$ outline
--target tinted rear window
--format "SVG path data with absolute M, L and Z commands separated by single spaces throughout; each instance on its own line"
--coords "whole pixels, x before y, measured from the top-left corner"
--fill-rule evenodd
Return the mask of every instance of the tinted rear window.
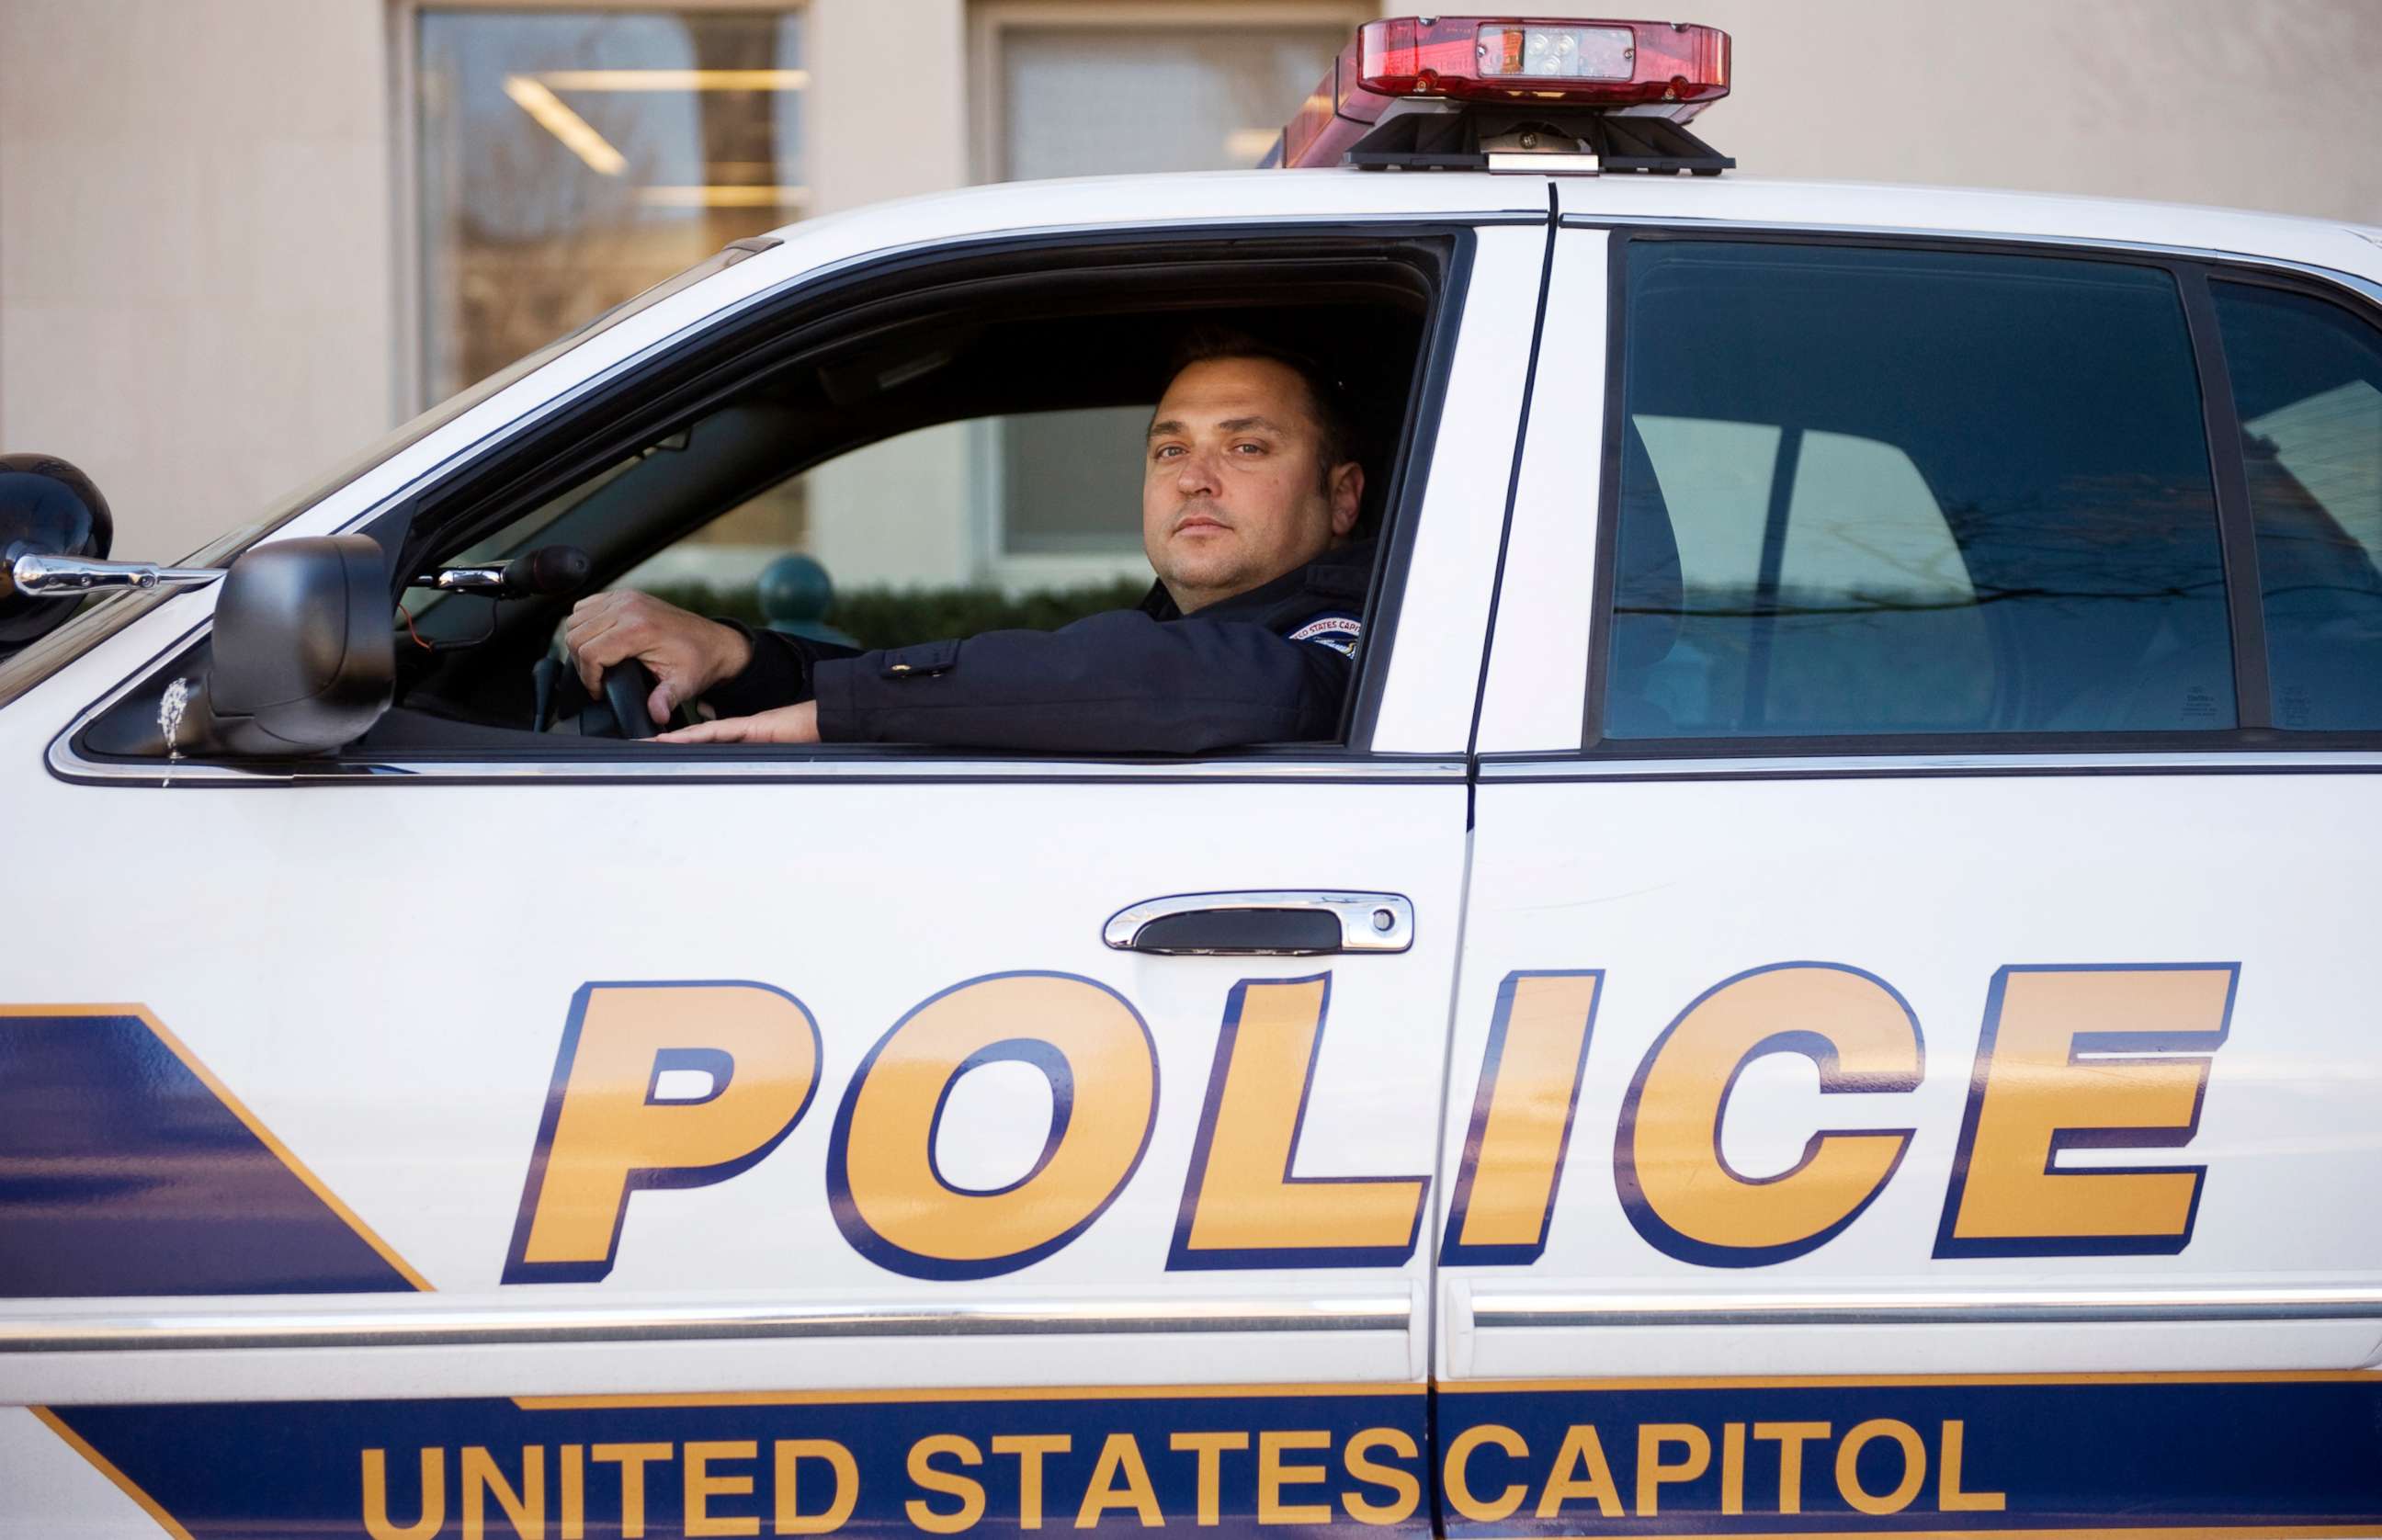
M 2235 712 L 2220 547 L 2198 381 L 2179 293 L 2166 271 L 2102 262 L 1955 252 L 1639 239 L 1627 248 L 1624 430 L 1604 732 L 1618 739 L 2170 731 L 2231 727 Z
M 2246 478 L 2255 526 L 2276 726 L 2291 730 L 2382 729 L 2382 340 L 2373 327 L 2342 308 L 2299 293 L 2220 281 L 2212 287 L 2241 426 Z

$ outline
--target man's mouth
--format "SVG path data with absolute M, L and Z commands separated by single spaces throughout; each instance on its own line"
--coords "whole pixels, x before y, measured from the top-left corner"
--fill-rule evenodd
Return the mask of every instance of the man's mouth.
M 1179 516 L 1173 528 L 1173 532 L 1179 534 L 1202 531 L 1222 531 L 1230 528 L 1225 522 L 1212 514 L 1205 511 L 1194 510 Z

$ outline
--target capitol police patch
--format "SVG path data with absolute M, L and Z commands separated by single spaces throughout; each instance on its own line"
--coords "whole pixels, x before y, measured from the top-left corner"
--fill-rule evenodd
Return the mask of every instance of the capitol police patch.
M 1289 634 L 1288 640 L 1295 642 L 1313 642 L 1352 659 L 1362 630 L 1362 623 L 1357 617 L 1346 615 L 1327 615 L 1309 621 Z

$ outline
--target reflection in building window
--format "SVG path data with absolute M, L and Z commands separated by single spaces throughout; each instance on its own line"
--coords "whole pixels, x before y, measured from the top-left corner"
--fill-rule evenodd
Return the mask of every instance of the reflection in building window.
M 805 86 L 800 14 L 792 12 L 424 10 L 418 36 L 424 397 L 435 401 L 463 388 L 726 245 L 801 216 L 806 201 L 801 122 Z M 799 483 L 789 483 L 716 520 L 694 538 L 742 568 L 804 543 L 805 519 Z
M 441 399 L 735 239 L 798 217 L 804 201 L 800 119 L 804 86 L 799 16 L 791 13 L 546 12 L 432 11 L 423 13 L 419 30 L 420 159 L 424 251 L 425 396 Z

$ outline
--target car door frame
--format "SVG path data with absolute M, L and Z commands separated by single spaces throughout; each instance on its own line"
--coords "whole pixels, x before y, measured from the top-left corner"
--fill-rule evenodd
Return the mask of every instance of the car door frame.
M 2365 776 L 2382 774 L 2382 733 L 2292 733 L 2287 747 L 2268 729 L 2264 654 L 2238 667 L 2264 633 L 2254 548 L 2229 385 L 2207 290 L 2211 279 L 2252 281 L 2318 295 L 2382 325 L 2382 283 L 2362 275 L 2255 253 L 2057 236 L 1981 235 L 1702 219 L 1691 223 L 1568 212 L 1549 303 L 1552 314 L 1570 311 L 1595 339 L 1566 349 L 1573 358 L 1598 348 L 1602 367 L 1543 371 L 1538 382 L 1508 567 L 1492 642 L 1479 764 L 1482 800 L 1535 783 L 1702 786 L 1750 780 L 1922 784 L 1974 777 Z M 2175 275 L 2199 372 L 2228 587 L 2242 727 L 2183 735 L 2079 733 L 1638 743 L 1597 738 L 1607 664 L 1618 485 L 1627 244 L 1635 238 L 2005 253 L 2151 266 Z M 2364 1358 L 2382 1309 L 2382 1287 L 2317 1289 L 2302 1299 L 2094 1300 L 2049 1289 L 2030 1302 L 1893 1300 L 1891 1293 L 1791 1302 L 1758 1287 L 1676 1299 L 1625 1289 L 1530 1298 L 1476 1298 L 1467 1266 L 1443 1276 L 1438 1373 L 1450 1386 L 1476 1376 L 1475 1362 L 1517 1364 L 1573 1330 L 1610 1345 L 1602 1373 L 1715 1372 L 1745 1363 L 1859 1371 L 1959 1366 L 1964 1336 L 1983 1321 L 2040 1320 L 2023 1361 L 2134 1367 L 2161 1330 L 2198 1320 L 2200 1346 L 2174 1361 L 2334 1368 Z M 1465 1152 L 1492 982 L 1467 955 L 1443 1157 L 1452 1169 Z M 1591 519 L 1580 519 L 1582 454 L 1546 455 L 1551 430 L 1584 420 L 1598 423 Z M 1611 1189 L 1598 1144 L 1609 1125 L 1573 1146 L 1568 1181 Z M 1593 602 L 1583 605 L 1553 572 L 1576 572 L 1591 559 Z M 1496 897 L 1477 887 L 1467 916 L 1474 935 L 1492 924 Z M 1505 1274 L 1494 1293 L 1527 1296 L 1521 1275 Z M 1570 964 L 1626 966 L 1588 947 Z M 1484 1324 L 1507 1345 L 1479 1360 Z M 1892 1337 L 1874 1329 L 1887 1318 L 1908 1324 Z M 1938 1062 L 1930 1080 L 1957 1070 Z
M 1397 214 L 1329 221 L 1336 231 L 1424 226 L 1504 243 L 1514 254 L 1486 288 L 1462 287 L 1441 297 L 1443 355 L 1431 373 L 1438 411 L 1419 410 L 1398 536 L 1380 604 L 1429 611 L 1430 646 L 1396 648 L 1376 671 L 1360 715 L 1361 745 L 1332 750 L 1274 750 L 1165 764 L 1081 759 L 1020 761 L 980 756 L 868 752 L 835 756 L 722 754 L 702 764 L 663 764 L 618 756 L 570 764 L 506 763 L 494 757 L 387 759 L 344 770 L 283 764 L 251 768 L 190 761 L 166 767 L 104 762 L 80 752 L 75 738 L 88 722 L 204 634 L 205 595 L 191 595 L 85 656 L 50 686 L 69 698 L 104 670 L 118 681 L 49 739 L 46 758 L 55 779 L 81 788 L 180 792 L 286 785 L 344 786 L 344 795 L 405 795 L 406 788 L 814 781 L 842 785 L 966 782 L 1158 785 L 1263 783 L 1357 787 L 1420 782 L 1460 788 L 1492 592 L 1496 532 L 1504 516 L 1504 479 L 1526 382 L 1510 367 L 1514 340 L 1536 322 L 1540 292 L 1516 277 L 1539 275 L 1549 226 L 1545 214 L 1429 217 Z M 389 495 L 363 499 L 353 494 L 390 480 L 387 465 L 291 524 L 289 532 L 386 527 L 499 438 L 494 430 Z M 658 337 L 620 337 L 608 368 L 578 371 L 575 385 L 544 398 L 546 410 L 580 409 L 602 388 L 625 385 L 669 335 L 669 321 L 634 318 L 619 329 L 661 328 Z M 1423 1374 L 1429 1247 L 1418 1245 L 1412 1280 L 1394 1311 L 1413 1379 Z M 710 313 L 714 323 L 774 291 L 816 281 L 816 273 L 760 285 Z M 263 1394 L 289 1380 L 263 1373 L 231 1375 L 218 1393 Z M 104 1394 L 108 1382 L 63 1359 L 43 1366 L 77 1376 L 78 1395 Z M 1249 222 L 1239 228 L 1250 237 L 1314 226 L 1309 219 Z M 495 1359 L 483 1359 L 461 1382 L 491 1383 Z M 1501 474 L 1491 488 L 1466 468 L 1493 464 Z M 712 280 L 753 276 L 754 261 Z M 1148 226 L 1099 236 L 1146 238 Z M 1076 242 L 1085 232 L 1070 231 L 1035 238 Z M 1481 268 L 1463 268 L 1467 287 L 1480 284 Z M 590 1333 L 618 1333 L 618 1321 Z

